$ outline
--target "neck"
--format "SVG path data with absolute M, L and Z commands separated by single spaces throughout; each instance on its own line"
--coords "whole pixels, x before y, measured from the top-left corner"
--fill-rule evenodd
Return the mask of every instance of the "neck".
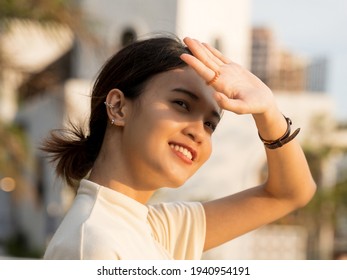
M 122 182 L 121 180 L 115 178 L 111 178 L 106 176 L 100 176 L 96 171 L 92 170 L 88 179 L 98 184 L 116 191 L 125 195 L 143 204 L 146 204 L 153 194 L 155 190 L 146 190 L 140 189 L 136 186 L 131 186 L 131 184 Z
M 136 176 L 138 172 L 134 172 L 130 167 L 123 162 L 127 162 L 120 152 L 122 147 L 121 136 L 112 134 L 113 135 L 105 135 L 102 147 L 90 173 L 89 180 L 123 194 L 143 204 L 147 203 L 153 194 L 155 190 L 150 184 L 150 182 L 145 182 L 141 176 L 140 177 Z M 113 133 L 120 133 L 118 131 L 113 131 Z M 118 147 L 116 152 L 114 147 Z

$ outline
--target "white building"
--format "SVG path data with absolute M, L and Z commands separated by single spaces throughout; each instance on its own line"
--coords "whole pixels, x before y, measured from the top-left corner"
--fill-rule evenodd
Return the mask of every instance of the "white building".
M 140 38 L 157 33 L 170 33 L 175 34 L 181 39 L 187 36 L 199 39 L 216 46 L 228 56 L 243 65 L 248 66 L 250 39 L 250 0 L 130 0 L 80 0 L 81 5 L 88 16 L 100 41 L 101 46 L 87 48 L 85 45 L 80 45 L 77 68 L 78 77 L 90 79 L 95 77 L 95 72 L 109 55 L 122 46 L 123 42 L 132 37 Z

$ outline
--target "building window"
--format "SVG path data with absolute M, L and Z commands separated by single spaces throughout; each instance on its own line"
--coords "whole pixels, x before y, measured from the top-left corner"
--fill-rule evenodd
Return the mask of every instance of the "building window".
M 215 38 L 213 44 L 214 48 L 215 48 L 220 51 L 223 52 L 223 49 L 222 42 L 221 38 Z
M 135 31 L 131 28 L 127 28 L 122 34 L 121 41 L 122 47 L 124 47 L 130 44 L 136 40 L 137 39 L 137 35 Z

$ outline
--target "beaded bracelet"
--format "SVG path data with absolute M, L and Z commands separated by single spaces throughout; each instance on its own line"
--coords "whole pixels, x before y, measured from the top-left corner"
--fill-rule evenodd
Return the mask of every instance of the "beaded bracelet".
M 300 131 L 300 128 L 296 129 L 292 135 L 290 135 L 292 122 L 290 118 L 284 116 L 285 119 L 287 123 L 287 129 L 283 136 L 276 140 L 266 140 L 262 138 L 258 132 L 259 137 L 266 147 L 270 149 L 275 149 L 281 147 L 295 138 Z

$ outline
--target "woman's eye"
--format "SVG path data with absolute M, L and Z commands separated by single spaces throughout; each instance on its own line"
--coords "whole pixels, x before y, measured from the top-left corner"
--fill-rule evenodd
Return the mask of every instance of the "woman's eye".
M 207 129 L 210 129 L 213 133 L 215 131 L 216 127 L 216 125 L 212 122 L 207 121 L 206 123 L 205 121 L 205 126 L 209 128 Z
M 181 100 L 178 100 L 174 101 L 174 103 L 187 110 L 189 110 L 189 107 L 187 103 Z

